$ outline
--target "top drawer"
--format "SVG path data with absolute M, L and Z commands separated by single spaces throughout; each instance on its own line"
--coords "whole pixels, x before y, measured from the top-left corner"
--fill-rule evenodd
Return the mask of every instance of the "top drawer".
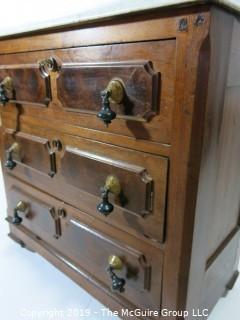
M 163 40 L 134 43 L 130 43 L 83 47 L 43 52 L 36 52 L 2 56 L 0 70 L 0 81 L 3 81 L 5 97 L 11 101 L 21 103 L 26 109 L 26 115 L 40 115 L 46 117 L 54 117 L 59 120 L 80 126 L 136 138 L 166 143 L 170 143 L 171 119 L 174 103 L 175 62 L 176 44 L 174 39 Z M 31 107 L 39 106 L 41 114 Z M 12 82 L 6 81 L 11 78 Z

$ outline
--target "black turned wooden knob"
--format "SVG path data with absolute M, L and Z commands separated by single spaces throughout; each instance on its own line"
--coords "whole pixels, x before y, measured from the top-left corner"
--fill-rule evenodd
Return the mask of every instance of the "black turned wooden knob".
M 124 91 L 124 87 L 122 83 L 123 82 L 118 79 L 114 79 L 109 82 L 109 83 L 106 89 L 105 90 L 101 92 L 102 103 L 102 107 L 100 111 L 97 115 L 98 118 L 102 120 L 105 124 L 107 126 L 116 118 L 116 114 L 110 107 L 110 102 L 112 102 L 116 104 L 119 104 L 123 102 L 125 92 Z
M 102 202 L 97 206 L 97 210 L 102 214 L 106 216 L 110 214 L 113 211 L 114 207 L 109 201 L 109 190 L 104 188 L 103 192 L 102 193 Z
M 0 102 L 3 106 L 4 105 L 8 102 L 9 102 L 9 99 L 6 94 L 6 89 L 5 91 L 4 85 L 1 84 L 0 87 Z
M 112 283 L 111 287 L 113 291 L 117 291 L 121 293 L 125 291 L 124 287 L 126 283 L 125 279 L 118 277 L 113 270 L 113 268 L 111 267 L 109 267 L 108 270 L 109 273 L 112 281 Z
M 0 86 L 0 104 L 4 105 L 9 102 L 10 99 L 9 96 L 12 97 L 13 93 L 13 82 L 11 78 L 7 76 L 1 81 Z
M 112 283 L 111 286 L 113 291 L 119 291 L 120 293 L 124 291 L 124 287 L 126 282 L 125 279 L 118 277 L 114 271 L 115 270 L 121 270 L 123 267 L 123 263 L 121 258 L 116 255 L 113 254 L 108 257 L 108 264 L 109 266 L 107 270 L 109 272 Z
M 4 165 L 7 169 L 12 170 L 16 167 L 16 163 L 13 159 L 12 156 L 12 152 L 10 151 L 6 153 L 6 161 Z
M 15 142 L 15 143 L 12 144 L 10 148 L 6 150 L 6 160 L 4 166 L 10 170 L 12 170 L 16 167 L 17 163 L 13 160 L 13 153 L 19 156 L 20 152 L 20 148 L 19 144 Z
M 21 212 L 27 214 L 27 212 L 29 208 L 28 204 L 23 201 L 19 201 L 15 209 L 14 210 L 13 216 L 12 219 L 12 224 L 16 225 L 20 225 L 21 224 L 23 219 L 18 215 L 18 212 Z
M 106 216 L 110 214 L 113 211 L 114 207 L 109 201 L 109 193 L 111 193 L 118 197 L 121 192 L 121 186 L 119 181 L 118 178 L 113 175 L 108 175 L 105 182 L 105 186 L 102 189 L 101 195 L 102 199 L 102 202 L 97 206 L 97 210 L 102 214 Z
M 111 95 L 111 92 L 107 90 L 101 92 L 102 103 L 102 107 L 100 111 L 97 115 L 97 117 L 103 121 L 106 126 L 107 126 L 116 118 L 116 114 L 110 107 L 110 103 L 109 99 Z
M 14 214 L 12 218 L 12 224 L 16 225 L 20 225 L 22 223 L 22 219 L 18 214 L 18 210 L 16 207 L 14 210 Z

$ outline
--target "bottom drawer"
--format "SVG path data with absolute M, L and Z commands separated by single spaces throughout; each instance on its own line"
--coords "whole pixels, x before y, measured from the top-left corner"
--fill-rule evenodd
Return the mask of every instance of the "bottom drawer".
M 52 246 L 66 257 L 66 262 L 71 261 L 74 265 L 83 270 L 87 274 L 90 281 L 96 282 L 111 294 L 117 295 L 124 300 L 128 300 L 134 307 L 138 307 L 144 309 L 160 310 L 161 294 L 162 271 L 163 257 L 161 252 L 156 248 L 145 243 L 141 243 L 135 238 L 104 224 L 96 221 L 85 214 L 54 198 L 11 178 L 7 178 L 7 182 L 8 212 L 9 216 L 8 220 L 23 231 L 31 232 L 39 240 L 43 240 Z

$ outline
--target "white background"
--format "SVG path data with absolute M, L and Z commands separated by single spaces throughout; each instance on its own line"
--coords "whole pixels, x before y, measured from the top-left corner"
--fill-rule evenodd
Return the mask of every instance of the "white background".
M 132 0 L 128 1 L 118 0 L 93 0 L 89 1 L 73 0 L 43 0 L 39 1 L 29 0 L 1 0 L 0 15 L 0 36 L 8 34 L 38 29 L 45 27 L 68 23 L 72 23 L 82 21 L 99 17 L 113 15 L 117 13 L 133 11 L 140 9 L 159 7 L 167 4 L 167 5 L 192 2 L 192 0 Z

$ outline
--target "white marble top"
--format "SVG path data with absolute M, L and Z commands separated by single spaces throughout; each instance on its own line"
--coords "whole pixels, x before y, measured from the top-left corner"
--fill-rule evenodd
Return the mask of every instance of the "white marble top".
M 45 29 L 59 26 L 79 24 L 89 21 L 115 16 L 121 14 L 140 11 L 148 9 L 160 8 L 174 6 L 179 6 L 204 3 L 213 3 L 223 5 L 240 13 L 240 0 L 40 0 L 36 1 L 32 0 L 11 0 L 1 2 L 0 23 L 0 36 L 7 36 L 32 31 Z

